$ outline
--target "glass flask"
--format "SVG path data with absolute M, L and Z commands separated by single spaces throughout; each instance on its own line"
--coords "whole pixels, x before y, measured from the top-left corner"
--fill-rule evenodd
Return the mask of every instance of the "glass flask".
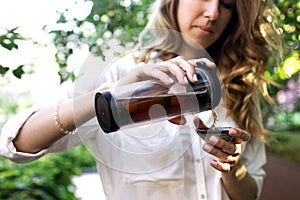
M 115 132 L 121 128 L 143 125 L 157 121 L 164 120 L 168 120 L 178 116 L 201 112 L 213 109 L 220 103 L 221 97 L 221 86 L 218 75 L 217 68 L 211 68 L 205 65 L 205 62 L 196 62 L 197 66 L 195 69 L 198 80 L 196 83 L 190 83 L 185 86 L 175 83 L 171 86 L 167 86 L 160 82 L 151 80 L 137 82 L 117 87 L 111 90 L 97 92 L 95 96 L 95 107 L 96 115 L 99 125 L 105 133 Z

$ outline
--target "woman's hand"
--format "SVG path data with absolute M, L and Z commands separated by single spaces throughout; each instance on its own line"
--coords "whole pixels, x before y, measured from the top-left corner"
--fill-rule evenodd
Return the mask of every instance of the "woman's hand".
M 121 78 L 118 82 L 112 83 L 105 82 L 101 86 L 96 89 L 96 91 L 101 91 L 113 88 L 118 86 L 116 85 L 124 85 L 132 83 L 151 79 L 160 81 L 164 84 L 168 86 L 174 84 L 175 80 L 181 84 L 186 85 L 188 81 L 193 82 L 197 82 L 197 77 L 195 73 L 195 63 L 190 63 L 182 57 L 179 56 L 172 59 L 153 64 L 147 64 L 143 62 L 140 63 L 132 70 L 125 76 Z M 202 59 L 204 60 L 209 63 L 212 63 L 206 59 Z
M 122 84 L 127 84 L 144 80 L 150 79 L 159 80 L 163 83 L 167 85 L 172 85 L 175 81 L 181 83 L 179 84 L 185 85 L 189 82 L 194 83 L 198 81 L 195 71 L 196 63 L 197 61 L 201 61 L 206 63 L 210 67 L 215 67 L 214 63 L 205 58 L 197 59 L 188 61 L 181 56 L 176 57 L 169 60 L 160 62 L 153 64 L 149 64 L 141 63 L 127 75 L 118 82 Z
M 175 77 L 180 84 L 187 84 L 188 82 L 187 80 L 194 82 L 198 81 L 195 72 L 195 66 L 191 64 L 181 56 L 179 56 L 172 59 L 153 64 L 139 63 L 137 67 L 131 71 L 123 78 L 118 82 L 122 84 L 126 84 L 140 81 L 150 79 L 158 80 L 167 85 L 172 85 L 175 81 L 174 79 Z
M 122 78 L 117 82 L 113 83 L 104 83 L 98 88 L 95 90 L 100 91 L 116 87 L 118 85 L 123 85 L 145 80 L 149 80 L 150 79 L 154 80 L 158 80 L 167 85 L 172 85 L 175 81 L 183 85 L 187 85 L 189 81 L 190 82 L 194 83 L 198 81 L 197 76 L 195 72 L 196 62 L 202 61 L 208 66 L 213 68 L 215 65 L 214 63 L 205 58 L 196 59 L 188 61 L 181 56 L 176 57 L 169 60 L 156 63 L 152 64 L 147 64 L 142 62 L 138 64 L 136 68 L 130 71 L 127 75 Z
M 212 155 L 216 157 L 216 159 L 211 160 L 210 165 L 216 169 L 222 172 L 229 172 L 237 166 L 241 166 L 240 153 L 241 155 L 241 144 L 246 141 L 250 140 L 250 135 L 247 131 L 237 128 L 231 128 L 229 131 L 229 135 L 233 138 L 228 142 L 216 136 L 211 136 L 208 141 L 203 146 L 203 150 Z M 199 118 L 200 122 L 197 123 L 198 127 L 203 127 L 205 126 Z

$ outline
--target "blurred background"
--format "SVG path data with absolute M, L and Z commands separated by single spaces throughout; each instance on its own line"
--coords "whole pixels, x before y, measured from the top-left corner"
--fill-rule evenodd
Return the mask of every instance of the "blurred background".
M 73 82 L 82 64 L 90 53 L 92 53 L 105 59 L 104 52 L 109 49 L 108 41 L 113 37 L 122 37 L 122 33 L 137 28 L 143 28 L 147 22 L 151 0 L 52 0 L 32 0 L 22 1 L 12 0 L 8 1 L 0 0 L 0 96 L 0 132 L 4 123 L 14 114 L 36 103 L 52 101 L 48 98 L 62 85 L 66 85 Z M 262 108 L 265 126 L 274 133 L 267 147 L 269 163 L 266 167 L 268 174 L 263 193 L 261 199 L 289 199 L 289 197 L 300 197 L 299 189 L 293 188 L 285 189 L 286 181 L 300 180 L 300 125 L 300 33 L 300 2 L 296 0 L 276 0 L 269 11 L 275 15 L 267 18 L 277 29 L 278 34 L 282 35 L 285 46 L 282 62 L 277 63 L 275 58 L 279 56 L 275 53 L 269 60 L 268 69 L 265 75 L 281 86 L 269 86 L 269 91 L 276 104 L 272 107 L 266 103 L 262 103 Z M 95 172 L 95 163 L 92 157 L 83 146 L 70 151 L 54 155 L 49 155 L 39 160 L 28 164 L 18 165 L 0 157 L 0 199 L 79 199 L 80 197 L 76 192 L 79 188 L 74 182 L 74 177 L 80 177 L 90 171 Z M 287 179 L 279 178 L 278 169 Z M 127 42 L 134 42 L 131 38 L 127 38 Z

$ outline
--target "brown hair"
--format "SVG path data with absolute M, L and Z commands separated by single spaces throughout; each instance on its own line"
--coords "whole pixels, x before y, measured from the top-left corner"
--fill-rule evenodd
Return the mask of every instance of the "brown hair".
M 222 35 L 216 42 L 206 49 L 217 65 L 222 77 L 225 86 L 227 109 L 227 115 L 231 117 L 237 123 L 239 127 L 258 137 L 263 139 L 267 132 L 262 126 L 260 115 L 258 98 L 254 98 L 259 90 L 268 101 L 272 101 L 271 100 L 265 88 L 267 80 L 264 74 L 268 59 L 277 46 L 280 51 L 281 42 L 272 25 L 267 20 L 264 14 L 267 8 L 267 0 L 237 0 L 236 5 L 231 20 Z M 178 0 L 157 0 L 152 15 L 146 28 L 156 27 L 170 29 L 179 31 L 176 16 Z M 141 61 L 147 62 L 152 51 L 160 51 L 167 42 L 162 43 L 152 48 L 143 49 L 141 56 Z M 173 44 L 172 50 L 180 47 L 180 44 Z M 160 54 L 165 57 L 166 52 Z M 173 54 L 171 52 L 166 54 Z

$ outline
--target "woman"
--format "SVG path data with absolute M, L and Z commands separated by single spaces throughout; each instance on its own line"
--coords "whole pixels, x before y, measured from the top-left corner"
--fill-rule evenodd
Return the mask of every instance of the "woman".
M 107 199 L 237 199 L 257 199 L 261 191 L 265 174 L 263 167 L 266 162 L 264 142 L 266 131 L 262 128 L 256 92 L 264 88 L 265 80 L 263 76 L 268 56 L 269 28 L 263 14 L 267 2 L 260 0 L 156 0 L 153 13 L 145 30 L 141 35 L 141 46 L 144 47 L 136 58 L 139 64 L 131 57 L 124 58 L 108 71 L 100 80 L 101 85 L 97 89 L 73 99 L 65 100 L 54 106 L 39 108 L 32 108 L 10 120 L 3 129 L 1 137 L 1 155 L 17 162 L 26 162 L 36 159 L 48 153 L 66 150 L 82 143 L 92 145 L 103 187 Z M 179 117 L 162 123 L 159 129 L 146 129 L 138 127 L 133 130 L 147 134 L 145 137 L 137 136 L 128 132 L 105 135 L 89 120 L 95 118 L 94 103 L 95 92 L 115 86 L 116 82 L 123 84 L 142 80 L 146 78 L 156 78 L 170 86 L 176 81 L 183 85 L 187 85 L 187 81 L 196 82 L 194 64 L 188 60 L 203 57 L 200 45 L 205 48 L 216 64 L 224 82 L 227 104 L 222 103 L 216 110 L 218 115 L 227 114 L 219 125 L 232 127 L 228 133 L 234 138 L 229 142 L 213 136 L 205 142 L 196 135 L 188 117 Z M 202 127 L 207 125 L 205 119 L 194 119 L 196 126 Z M 145 39 L 154 32 L 157 39 L 148 43 Z M 118 80 L 130 71 L 124 80 Z M 164 29 L 172 30 L 165 34 Z M 182 33 L 179 37 L 174 31 Z M 72 132 L 77 126 L 77 132 Z

